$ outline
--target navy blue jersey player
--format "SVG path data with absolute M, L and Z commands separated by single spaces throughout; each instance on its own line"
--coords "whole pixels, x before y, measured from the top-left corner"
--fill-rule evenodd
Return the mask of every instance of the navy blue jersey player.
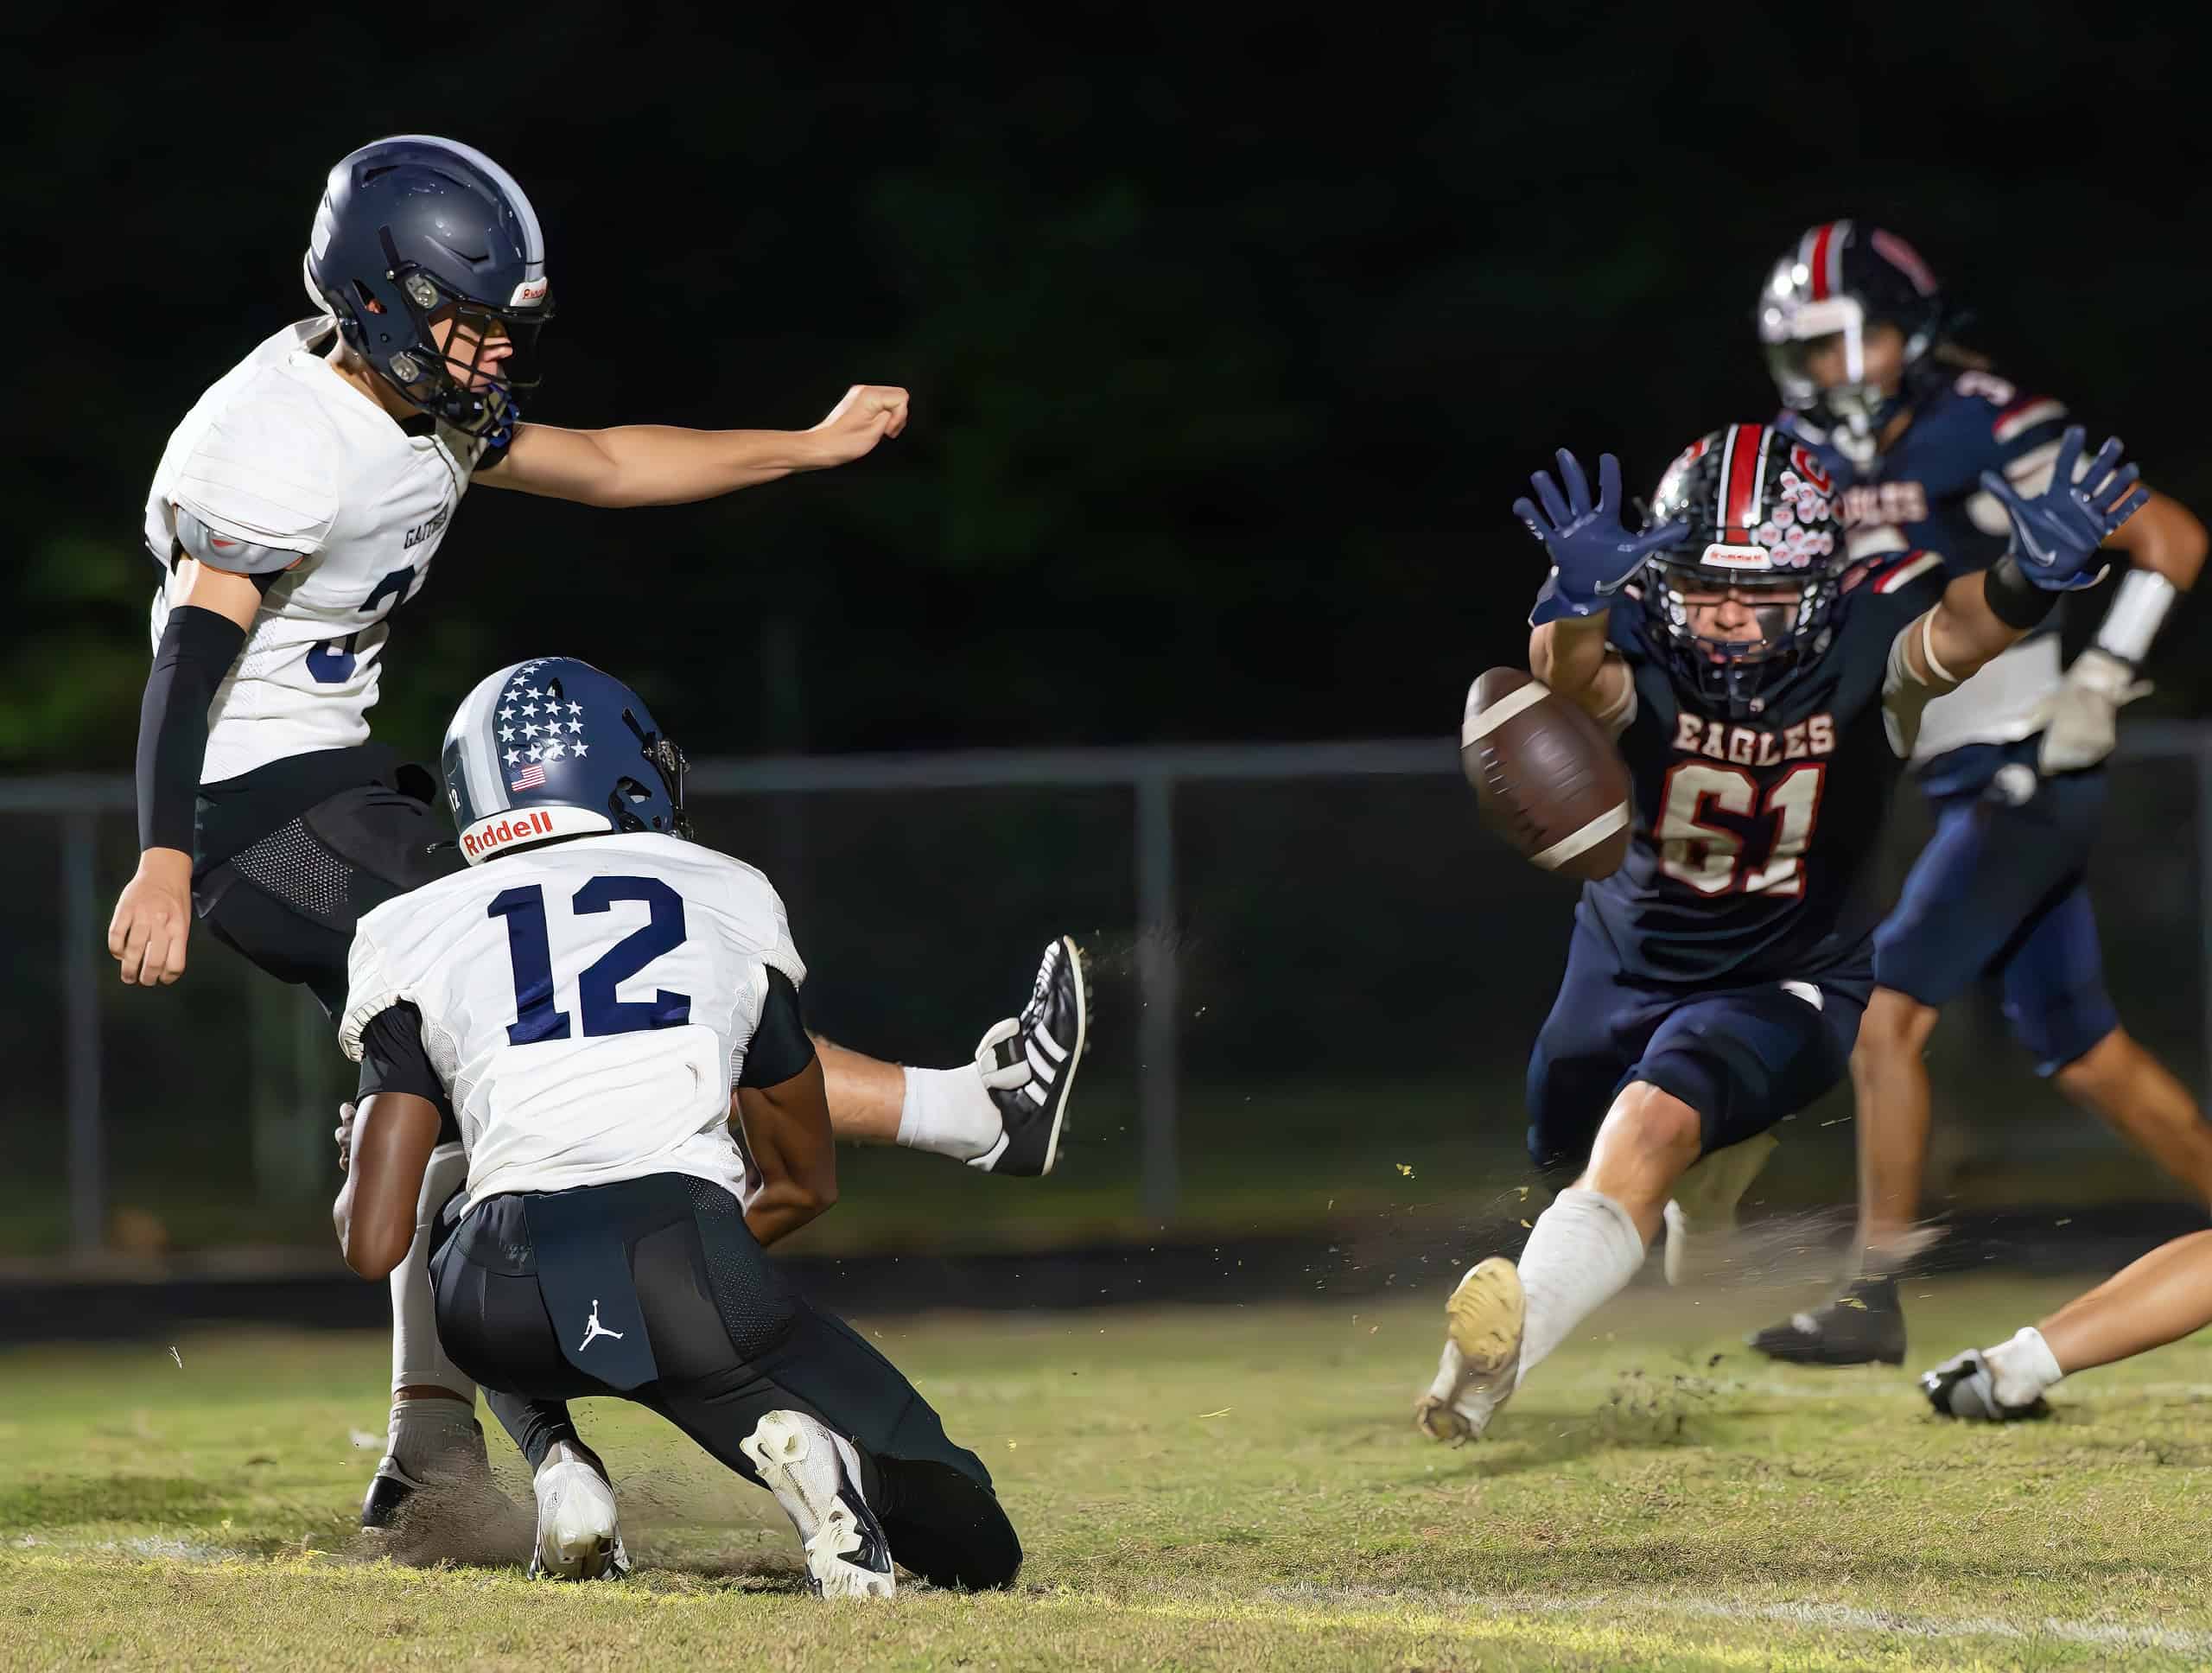
M 1706 436 L 1668 469 L 1641 531 L 1623 525 L 1618 464 L 1604 456 L 1597 501 L 1571 454 L 1515 509 L 1548 548 L 1554 567 L 1532 615 L 1531 670 L 1613 730 L 1634 779 L 1636 817 L 1629 856 L 1617 875 L 1584 889 L 1559 996 L 1529 1066 L 1529 1147 L 1540 1166 L 1574 1179 L 1538 1219 L 1519 1263 L 1493 1256 L 1468 1271 L 1447 1303 L 1447 1339 L 1436 1378 L 1416 1408 L 1421 1428 L 1440 1440 L 1478 1436 L 1527 1372 L 1635 1274 L 1662 1220 L 1678 1230 L 1690 1174 L 1737 1171 L 1775 1123 L 1825 1091 L 1844 1074 L 1874 978 L 1869 856 L 1898 768 L 1929 702 L 1985 665 L 2042 619 L 2142 496 L 2110 442 L 2074 487 L 2081 433 L 2066 434 L 2058 481 L 2031 499 L 1998 479 L 1995 491 L 2019 526 L 2015 550 L 1984 572 L 1948 579 L 1938 555 L 1910 550 L 1853 562 L 1844 547 L 1836 485 L 1814 449 L 1766 425 L 1740 424 Z
M 1862 1178 L 1859 1269 L 1843 1301 L 1758 1333 L 1754 1343 L 1777 1358 L 1823 1364 L 1901 1360 L 1906 1345 L 1893 1275 L 1927 1237 L 1915 1229 L 1931 1105 L 1923 1052 L 1941 1007 L 1986 972 L 2001 980 L 2006 1017 L 2039 1072 L 2137 1143 L 2202 1200 L 2212 1200 L 2212 1131 L 2182 1085 L 2124 1031 L 2107 992 L 2083 871 L 2107 790 L 2101 763 L 2113 746 L 2118 709 L 2139 690 L 2135 672 L 2177 592 L 2192 585 L 2206 550 L 2205 530 L 2185 507 L 2156 493 L 2110 543 L 2130 561 L 2093 644 L 2063 673 L 2056 613 L 1925 716 L 1912 756 L 1912 773 L 1930 801 L 1937 829 L 1875 942 L 1877 984 L 1854 1059 Z M 1986 567 L 2005 549 L 2005 509 L 1980 481 L 1991 471 L 2029 494 L 2049 482 L 2068 416 L 2062 402 L 2008 381 L 1947 340 L 1953 319 L 1934 276 L 1908 243 L 1886 232 L 1843 220 L 1811 228 L 1775 266 L 1760 302 L 1758 323 L 1793 428 L 1817 441 L 1840 477 L 1853 554 L 1919 548 L 1939 550 L 1957 575 Z

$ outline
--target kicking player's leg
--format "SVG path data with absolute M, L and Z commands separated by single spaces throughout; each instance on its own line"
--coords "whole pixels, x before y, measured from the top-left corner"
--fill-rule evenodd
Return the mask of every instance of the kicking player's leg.
M 429 1271 L 433 1220 L 451 1197 L 466 1185 L 468 1164 L 457 1138 L 449 1137 L 432 1152 L 418 1197 L 416 1237 L 406 1256 L 389 1278 L 393 1314 L 391 1404 L 389 1443 L 365 1498 L 360 1520 L 366 1529 L 389 1526 L 407 1497 L 433 1479 L 488 1479 L 484 1435 L 475 1416 L 476 1384 L 445 1353 L 436 1326 Z
M 2014 1033 L 2045 1074 L 2076 1104 L 2096 1115 L 2190 1191 L 2197 1201 L 2212 1203 L 2212 1130 L 2195 1099 L 2165 1068 L 2121 1027 L 2103 981 L 2099 938 L 2087 888 L 2078 883 L 2048 905 L 2031 925 L 2004 966 L 2005 1010 Z
M 348 953 L 357 918 L 380 902 L 461 864 L 433 806 L 387 784 L 369 784 L 329 797 L 207 875 L 194 894 L 199 913 L 216 936 L 277 979 L 308 987 L 334 1020 L 345 1007 Z M 393 1306 L 393 1369 L 388 1447 L 363 1498 L 361 1525 L 374 1530 L 390 1525 L 406 1498 L 435 1477 L 489 1481 L 482 1432 L 475 1418 L 475 1385 L 442 1352 L 434 1324 L 427 1275 L 428 1241 L 421 1233 L 390 1281 Z M 458 1142 L 442 1145 L 425 1175 L 416 1224 L 423 1227 L 467 1178 Z
M 1942 1415 L 1998 1421 L 2039 1415 L 2044 1395 L 2066 1376 L 2145 1352 L 2187 1336 L 2212 1323 L 2212 1231 L 2200 1231 L 2168 1242 L 2041 1321 L 1990 1347 L 1961 1353 L 1923 1376 L 1922 1387 Z
M 1071 938 L 1062 937 L 1048 945 L 1028 1002 L 1018 1017 L 1004 1020 L 985 1034 L 971 1063 L 941 1070 L 907 1067 L 865 1056 L 816 1034 L 833 1131 L 845 1141 L 895 1144 L 947 1155 L 986 1171 L 1037 1176 L 1050 1172 L 1056 1162 L 1068 1101 L 1087 1041 L 1089 1000 L 1082 956 Z

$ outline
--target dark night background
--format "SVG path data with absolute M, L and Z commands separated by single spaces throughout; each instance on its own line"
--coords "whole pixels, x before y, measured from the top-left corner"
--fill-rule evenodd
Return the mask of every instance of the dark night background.
M 615 513 L 480 492 L 394 638 L 379 733 L 427 754 L 452 703 L 484 670 L 530 653 L 581 653 L 639 684 L 694 753 L 1443 733 L 1480 667 L 1518 659 L 1540 561 L 1507 507 L 1554 445 L 1617 449 L 1640 485 L 1696 432 L 1773 407 L 1747 321 L 1764 267 L 1808 222 L 1851 213 L 1905 232 L 1977 315 L 1999 370 L 2121 431 L 2156 484 L 2212 510 L 2212 425 L 2199 391 L 2203 150 L 2174 86 L 2197 42 L 2148 17 L 2018 5 L 1968 12 L 1648 8 L 1631 14 L 1138 14 L 926 7 L 893 16 L 728 11 L 711 23 L 546 9 L 499 22 L 378 10 L 276 24 L 54 8 L 24 33 L 41 72 L 16 79 L 26 143 L 6 174 L 16 604 L 0 760 L 18 768 L 128 769 L 146 650 L 140 503 L 165 436 L 201 388 L 304 305 L 298 261 L 325 170 L 349 148 L 391 130 L 450 132 L 502 158 L 531 191 L 548 232 L 558 313 L 532 417 L 580 427 L 631 420 L 801 428 L 860 380 L 909 385 L 913 427 L 862 464 L 690 508 Z M 2204 693 L 2202 613 L 2189 609 L 2161 643 L 2154 709 L 2191 713 Z

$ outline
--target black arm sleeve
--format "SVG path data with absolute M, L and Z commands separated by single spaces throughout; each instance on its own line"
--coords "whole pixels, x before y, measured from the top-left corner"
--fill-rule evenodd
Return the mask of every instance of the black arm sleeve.
M 422 1043 L 420 1011 L 412 1002 L 398 1002 L 381 1011 L 363 1030 L 358 1099 L 363 1101 L 377 1092 L 408 1093 L 430 1101 L 440 1112 L 443 1129 L 441 1141 L 457 1129 L 448 1091 L 429 1059 Z
M 782 971 L 771 968 L 767 971 L 768 990 L 759 1022 L 748 1044 L 737 1085 L 761 1089 L 779 1085 L 803 1072 L 817 1054 L 807 1030 L 797 988 Z
M 137 760 L 137 790 L 141 848 L 164 847 L 193 853 L 195 801 L 208 735 L 208 710 L 216 691 L 245 645 L 245 631 L 223 614 L 188 604 L 171 610 L 143 693 Z

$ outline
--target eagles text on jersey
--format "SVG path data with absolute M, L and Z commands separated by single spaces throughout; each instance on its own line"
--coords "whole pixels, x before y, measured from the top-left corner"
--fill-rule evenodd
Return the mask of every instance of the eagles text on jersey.
M 1707 713 L 1649 649 L 1643 611 L 1619 607 L 1609 613 L 1609 639 L 1633 675 L 1633 699 L 1619 725 L 1618 743 L 1634 781 L 1637 813 L 1629 858 L 1611 878 L 1586 886 L 1580 913 L 1610 938 L 1624 972 L 1641 980 L 1697 987 L 1815 978 L 1859 956 L 1878 913 L 1867 888 L 1869 865 L 1899 768 L 1886 713 L 1892 649 L 1902 630 L 1938 602 L 1946 580 L 1941 558 L 1914 550 L 1861 563 L 1848 572 L 1827 651 L 1779 690 L 1756 718 L 1733 721 Z

